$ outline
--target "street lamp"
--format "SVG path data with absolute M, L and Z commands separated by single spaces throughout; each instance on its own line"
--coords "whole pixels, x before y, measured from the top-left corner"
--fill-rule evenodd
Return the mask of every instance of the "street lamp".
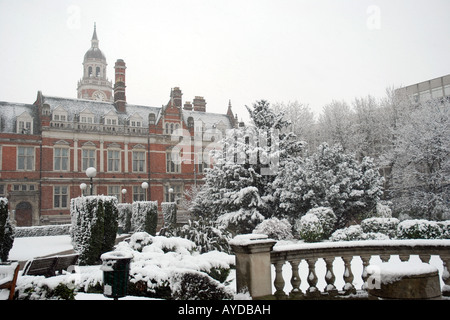
M 144 192 L 145 196 L 144 198 L 146 202 L 147 200 L 147 189 L 149 188 L 149 184 L 147 182 L 143 182 L 141 185 L 142 189 L 144 189 Z
M 168 190 L 169 194 L 169 202 L 175 202 L 173 201 L 172 200 L 172 195 L 174 190 L 172 190 L 174 189 L 170 187 Z
M 126 203 L 126 198 L 125 198 L 127 191 L 124 187 L 121 191 L 122 195 L 123 195 L 122 198 L 123 203 Z
M 81 183 L 80 186 L 81 191 L 81 195 L 84 196 L 84 191 L 86 190 L 87 186 L 85 183 Z
M 90 179 L 90 195 L 93 195 L 93 178 L 96 176 L 97 172 L 95 168 L 94 167 L 90 167 L 86 169 L 86 174 Z

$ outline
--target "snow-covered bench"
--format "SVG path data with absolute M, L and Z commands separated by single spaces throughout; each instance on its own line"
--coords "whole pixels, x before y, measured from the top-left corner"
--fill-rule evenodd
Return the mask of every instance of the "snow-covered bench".
M 0 265 L 0 300 L 6 300 L 4 299 L 12 300 L 14 296 L 16 283 L 19 270 L 19 262 L 13 262 L 9 264 L 4 264 Z M 9 294 L 5 291 L 9 289 Z
M 21 275 L 38 275 L 48 277 L 54 276 L 58 273 L 60 273 L 64 270 L 66 270 L 71 266 L 76 264 L 78 260 L 78 254 L 69 254 L 67 255 L 55 256 L 40 258 L 35 258 L 28 261 L 27 262 L 24 267 L 23 274 Z

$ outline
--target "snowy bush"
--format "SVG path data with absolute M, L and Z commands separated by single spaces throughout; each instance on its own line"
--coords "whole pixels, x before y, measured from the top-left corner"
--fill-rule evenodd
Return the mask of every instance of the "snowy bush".
M 322 240 L 324 236 L 324 233 L 322 225 L 319 219 L 316 215 L 312 214 L 306 214 L 296 221 L 295 226 L 299 234 L 300 238 L 307 242 L 316 242 Z
M 233 297 L 233 293 L 222 284 L 216 281 L 204 273 L 196 271 L 182 271 L 175 274 L 172 279 L 170 286 L 172 293 L 172 298 L 176 300 L 231 300 Z
M 224 276 L 235 262 L 234 256 L 222 252 L 212 251 L 202 254 L 197 251 L 194 243 L 186 239 L 175 237 L 152 236 L 144 232 L 140 232 L 132 235 L 129 242 L 122 242 L 117 245 L 116 251 L 124 251 L 133 255 L 130 267 L 130 280 L 131 294 L 148 296 L 169 299 L 225 299 L 229 297 L 228 289 L 213 277 L 217 277 L 224 281 Z
M 335 229 L 335 225 L 337 221 L 337 218 L 332 209 L 328 207 L 319 207 L 311 209 L 306 213 L 309 214 L 313 214 L 317 216 L 322 227 L 323 231 L 323 237 L 324 239 L 329 238 L 329 237 Z
M 420 219 L 415 220 L 404 220 L 398 224 L 397 233 L 397 237 L 400 239 L 438 239 L 442 237 L 442 230 L 437 222 Z
M 363 232 L 363 231 L 360 225 L 351 225 L 351 226 L 341 229 L 336 230 L 331 236 L 330 239 L 332 241 L 347 241 L 360 240 L 364 239 Z
M 72 224 L 71 233 L 74 250 L 80 254 L 79 261 L 79 265 L 91 265 L 100 262 L 100 255 L 105 252 L 109 251 L 114 247 L 117 232 L 118 222 L 117 198 L 113 196 L 85 196 L 71 199 L 71 204 L 70 208 Z
M 15 295 L 17 300 L 74 300 L 76 287 L 73 283 L 67 283 L 65 277 L 66 276 L 61 276 L 46 278 L 43 276 L 23 276 L 18 279 L 16 286 L 16 293 Z
M 231 251 L 228 242 L 232 238 L 231 233 L 224 228 L 211 220 L 201 217 L 196 220 L 189 220 L 188 224 L 184 225 L 181 227 L 170 230 L 164 235 L 169 236 L 175 236 L 187 239 L 195 243 L 200 253 L 203 253 L 215 250 L 227 253 L 231 253 Z
M 71 224 L 65 224 L 61 225 L 47 225 L 43 226 L 21 227 L 15 227 L 16 234 L 15 235 L 17 238 L 22 237 L 30 237 L 49 236 L 66 235 L 70 234 Z
M 381 233 L 386 235 L 392 239 L 396 237 L 397 229 L 398 225 L 400 221 L 395 218 L 380 218 L 374 217 L 376 218 L 369 218 L 361 221 L 361 227 L 364 233 Z
M 8 204 L 8 200 L 5 198 L 0 198 L 0 262 L 8 260 L 9 253 L 13 245 L 14 239 L 15 229 L 11 223 L 9 217 Z
M 237 211 L 231 212 L 226 213 L 222 215 L 217 219 L 218 223 L 222 225 L 229 230 L 234 235 L 251 233 L 254 228 L 260 223 L 264 220 L 264 216 L 255 208 L 250 209 L 246 209 L 242 208 Z
M 438 222 L 438 224 L 441 229 L 442 233 L 441 238 L 444 239 L 450 239 L 450 220 L 445 220 L 447 221 L 442 221 Z
M 273 218 L 267 219 L 260 223 L 256 227 L 253 231 L 253 233 L 260 234 L 265 234 L 270 238 L 276 240 L 289 240 L 293 238 L 292 231 L 292 225 L 285 219 L 280 220 L 274 216 Z
M 118 233 L 129 233 L 131 230 L 132 209 L 132 204 L 126 203 L 122 203 L 118 204 Z
M 132 216 L 131 220 L 132 230 L 135 232 L 139 232 L 144 231 L 152 235 L 156 234 L 158 215 L 157 211 L 158 205 L 157 201 L 135 201 L 132 205 Z

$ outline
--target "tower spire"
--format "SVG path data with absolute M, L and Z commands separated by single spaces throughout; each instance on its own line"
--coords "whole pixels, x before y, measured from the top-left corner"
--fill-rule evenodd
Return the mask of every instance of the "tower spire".
M 96 28 L 96 22 L 94 22 L 94 30 L 93 35 L 91 41 L 91 46 L 94 47 L 98 47 L 98 43 L 99 41 L 97 37 Z

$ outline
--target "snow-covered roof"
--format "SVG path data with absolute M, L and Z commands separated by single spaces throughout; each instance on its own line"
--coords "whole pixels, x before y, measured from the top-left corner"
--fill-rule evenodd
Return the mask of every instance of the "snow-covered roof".
M 10 133 L 14 133 L 16 126 L 16 118 L 23 114 L 27 113 L 32 116 L 34 116 L 35 109 L 36 109 L 34 105 L 30 104 L 17 103 L 0 101 L 0 132 Z
M 209 113 L 205 112 L 195 111 L 183 110 L 183 119 L 186 124 L 188 123 L 188 117 L 192 117 L 194 121 L 202 121 L 204 124 L 206 129 L 214 128 L 222 122 L 225 127 L 225 129 L 229 129 L 233 128 L 229 118 L 226 114 Z
M 124 121 L 133 114 L 137 114 L 142 118 L 143 126 L 148 126 L 148 115 L 154 112 L 156 116 L 160 112 L 161 108 L 137 105 L 127 104 L 127 114 L 117 113 L 115 106 L 112 102 L 105 102 L 92 100 L 64 98 L 59 97 L 43 96 L 44 100 L 43 103 L 49 105 L 52 113 L 56 108 L 61 107 L 68 111 L 68 121 L 73 121 L 75 115 L 79 115 L 81 113 L 90 111 L 95 116 L 94 123 L 100 123 L 101 118 L 108 114 L 117 114 L 119 119 L 119 124 L 124 124 Z
M 89 113 L 94 116 L 93 123 L 101 123 L 103 118 L 108 115 L 117 115 L 119 125 L 125 124 L 131 118 L 142 118 L 142 127 L 148 127 L 149 114 L 154 114 L 157 123 L 161 118 L 163 110 L 161 107 L 155 107 L 131 104 L 127 104 L 126 109 L 127 113 L 118 113 L 113 102 L 107 102 L 83 99 L 77 99 L 42 95 L 42 103 L 49 106 L 51 113 L 56 112 L 67 112 L 67 121 L 71 122 L 81 114 Z M 37 114 L 38 110 L 37 106 L 33 104 L 29 104 L 5 102 L 0 102 L 0 132 L 15 132 L 16 118 L 25 112 L 31 115 L 35 120 L 33 121 L 38 121 Z M 181 109 L 182 118 L 187 126 L 188 120 L 191 116 L 194 122 L 201 121 L 205 130 L 213 128 L 224 129 L 229 129 L 233 127 L 228 116 L 223 114 L 186 110 Z M 36 122 L 35 128 L 38 127 Z

